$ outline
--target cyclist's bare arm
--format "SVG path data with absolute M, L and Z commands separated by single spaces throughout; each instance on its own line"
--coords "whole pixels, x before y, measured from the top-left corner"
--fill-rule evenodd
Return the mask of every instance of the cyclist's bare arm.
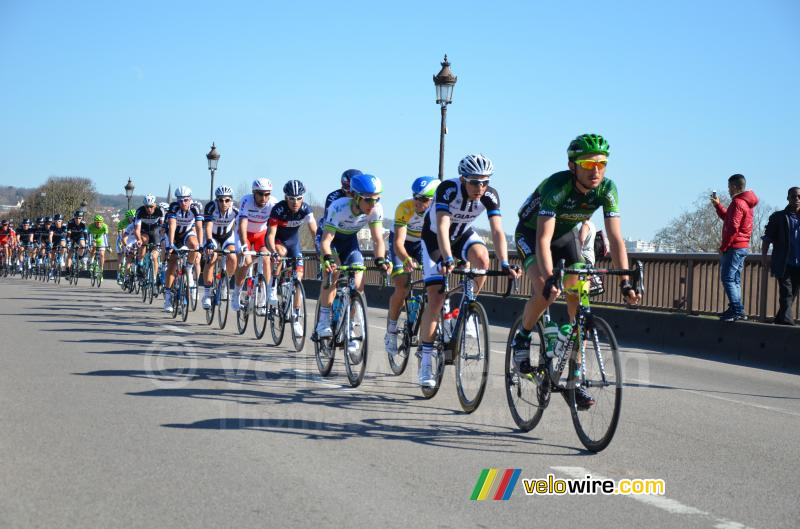
M 553 275 L 553 262 L 551 250 L 552 237 L 555 229 L 556 221 L 554 217 L 540 217 L 537 218 L 536 259 L 537 265 L 542 277 L 546 279 Z
M 619 217 L 606 217 L 604 223 L 608 235 L 613 266 L 625 269 L 629 268 L 627 253 L 622 234 L 621 225 L 621 221 Z M 631 290 L 628 294 L 627 298 L 628 304 L 635 304 L 640 301 L 641 295 Z M 623 281 L 629 280 L 629 276 L 620 276 Z

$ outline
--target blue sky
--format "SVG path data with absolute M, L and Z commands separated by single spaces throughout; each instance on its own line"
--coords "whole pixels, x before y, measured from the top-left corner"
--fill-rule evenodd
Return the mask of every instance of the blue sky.
M 799 151 L 800 1 L 548 2 L 182 2 L 56 2 L 4 0 L 0 3 L 0 95 L 4 104 L 0 141 L 0 185 L 38 185 L 51 175 L 77 175 L 93 179 L 101 193 L 120 192 L 130 176 L 138 192 L 165 193 L 168 183 L 189 185 L 206 199 L 210 182 L 204 155 L 214 140 L 222 155 L 216 181 L 238 186 L 262 175 L 281 185 L 289 178 L 301 178 L 319 200 L 336 186 L 341 171 L 355 166 L 384 180 L 386 210 L 406 197 L 413 177 L 437 173 L 439 116 L 432 79 L 445 52 L 458 79 L 448 117 L 446 172 L 452 177 L 462 155 L 481 151 L 492 158 L 497 170 L 493 183 L 500 193 L 508 233 L 514 229 L 516 209 L 542 179 L 566 166 L 565 149 L 569 139 L 582 132 L 601 132 L 613 146 L 607 175 L 619 185 L 625 236 L 647 239 L 708 188 L 723 191 L 728 175 L 741 172 L 764 202 L 783 207 L 787 187 L 800 184 L 793 160 Z

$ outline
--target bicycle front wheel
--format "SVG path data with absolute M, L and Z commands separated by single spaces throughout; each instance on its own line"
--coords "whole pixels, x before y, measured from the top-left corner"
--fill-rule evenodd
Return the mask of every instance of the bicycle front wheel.
M 211 298 L 212 300 L 211 307 L 205 310 L 205 314 L 207 326 L 213 324 L 215 313 L 215 305 L 217 298 L 215 294 Z M 211 291 L 216 293 L 219 287 L 219 279 L 215 276 L 213 280 Z
M 270 306 L 268 309 L 268 315 L 271 333 L 274 345 L 277 346 L 281 344 L 284 336 L 286 319 L 285 321 L 286 308 L 287 304 L 292 302 L 284 298 L 284 289 L 280 285 L 276 285 L 278 302 L 276 306 Z
M 182 282 L 181 287 L 180 303 L 181 309 L 181 318 L 183 322 L 187 321 L 190 310 L 191 296 L 191 290 L 189 287 L 188 280 L 185 275 Z
M 347 336 L 344 346 L 345 369 L 349 383 L 353 387 L 359 386 L 363 380 L 366 369 L 368 354 L 368 336 L 366 306 L 366 301 L 363 293 L 356 291 L 352 291 L 351 296 L 350 314 L 348 319 L 349 327 L 346 332 Z
M 505 383 L 506 395 L 510 413 L 514 421 L 521 430 L 525 432 L 532 430 L 540 421 L 545 408 L 549 400 L 549 378 L 546 372 L 538 372 L 527 375 L 519 373 L 513 366 L 513 360 L 514 352 L 512 348 L 513 338 L 522 326 L 522 316 L 519 316 L 511 327 L 506 344 L 505 367 Z M 539 365 L 544 351 L 544 342 L 541 326 L 538 322 L 531 335 L 531 352 L 530 359 L 531 365 Z M 544 391 L 540 391 L 540 385 L 544 389 Z
M 414 331 L 419 325 L 412 325 L 408 320 L 408 298 L 403 303 L 402 310 L 397 322 L 398 336 L 397 352 L 393 355 L 387 353 L 390 367 L 393 373 L 398 376 L 402 374 L 406 369 L 413 345 Z M 417 319 L 422 312 L 422 306 L 417 312 Z
M 327 377 L 331 372 L 334 360 L 335 344 L 335 339 L 331 337 L 323 338 L 317 336 L 314 340 L 315 357 L 318 369 L 322 377 Z M 317 328 L 319 321 L 321 304 L 322 302 L 320 298 L 317 303 L 315 322 L 315 329 Z
M 257 339 L 261 339 L 264 335 L 266 329 L 267 317 L 267 286 L 264 276 L 259 276 L 255 285 L 254 293 L 250 303 L 254 303 L 253 312 L 253 326 L 255 335 Z
M 583 353 L 578 347 L 569 360 L 568 395 L 573 423 L 581 443 L 591 452 L 598 452 L 606 448 L 613 438 L 620 416 L 623 384 L 620 355 L 616 338 L 609 324 L 600 317 L 589 314 L 582 338 L 583 342 Z M 576 397 L 578 386 L 589 394 L 594 402 L 588 409 L 579 409 Z
M 453 355 L 455 363 L 456 385 L 459 401 L 464 411 L 470 413 L 478 408 L 485 392 L 489 372 L 490 358 L 488 331 L 488 318 L 484 308 L 480 303 L 472 301 L 467 307 L 465 317 L 462 318 L 454 340 Z
M 246 330 L 248 322 L 250 310 L 249 306 L 252 301 L 249 297 L 245 295 L 245 301 L 242 303 L 240 295 L 240 310 L 236 311 L 236 315 L 237 329 L 239 334 L 242 335 Z
M 229 310 L 229 294 L 230 288 L 228 276 L 224 273 L 223 273 L 218 283 L 215 298 L 218 324 L 220 329 L 224 329 L 226 324 Z
M 288 300 L 292 323 L 291 326 L 292 341 L 296 352 L 301 352 L 304 346 L 307 328 L 306 299 L 304 288 L 301 281 L 295 279 L 294 284 L 294 297 L 299 297 L 299 309 L 294 310 L 294 299 Z M 300 334 L 296 333 L 295 323 L 299 323 Z

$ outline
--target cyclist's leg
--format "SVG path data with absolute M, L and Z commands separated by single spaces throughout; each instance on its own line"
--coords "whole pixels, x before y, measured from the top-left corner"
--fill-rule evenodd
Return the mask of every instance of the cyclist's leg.
M 409 275 L 404 269 L 404 264 L 394 250 L 394 231 L 389 234 L 388 247 L 388 258 L 393 264 L 391 275 L 394 286 L 394 291 L 389 301 L 389 308 L 387 317 L 388 323 L 387 330 L 392 333 L 396 333 L 396 323 L 402 309 L 403 303 L 408 292 Z M 405 244 L 407 250 L 409 244 Z
M 473 268 L 488 270 L 490 265 L 489 252 L 483 240 L 475 232 L 470 229 L 468 235 L 459 239 L 458 246 L 461 248 L 453 248 L 453 253 L 461 256 L 462 259 L 469 262 Z M 477 295 L 481 290 L 487 277 L 475 277 L 475 294 Z

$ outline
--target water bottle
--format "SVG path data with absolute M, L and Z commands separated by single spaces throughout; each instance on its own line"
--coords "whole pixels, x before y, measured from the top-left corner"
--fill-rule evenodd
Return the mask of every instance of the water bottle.
M 546 356 L 551 359 L 554 355 L 555 348 L 559 337 L 559 327 L 554 321 L 550 320 L 546 324 L 544 328 L 545 350 Z
M 341 310 L 341 302 L 340 297 L 336 296 L 333 301 L 331 310 L 332 316 L 332 320 L 334 323 L 338 321 L 339 317 L 339 314 Z
M 414 324 L 417 318 L 420 305 L 419 295 L 413 295 L 409 300 L 407 306 L 407 320 L 410 325 Z
M 554 352 L 558 357 L 562 357 L 569 349 L 569 345 L 572 343 L 569 339 L 572 332 L 572 324 L 563 324 L 558 330 L 557 341 L 555 345 Z

